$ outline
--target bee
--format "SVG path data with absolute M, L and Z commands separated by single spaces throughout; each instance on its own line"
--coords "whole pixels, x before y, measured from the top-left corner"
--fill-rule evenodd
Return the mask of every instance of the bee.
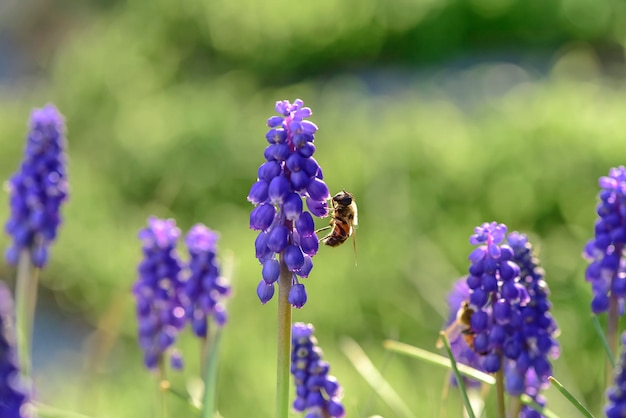
M 457 312 L 455 321 L 447 327 L 444 332 L 450 342 L 457 339 L 460 335 L 470 348 L 475 351 L 474 342 L 476 334 L 471 327 L 471 319 L 475 311 L 470 306 L 468 301 L 463 301 L 458 311 Z M 439 339 L 437 342 L 437 348 L 443 348 L 443 342 Z M 482 355 L 486 353 L 476 352 Z
M 331 229 L 331 233 L 320 239 L 320 243 L 333 247 L 343 244 L 348 238 L 352 236 L 356 263 L 356 245 L 355 230 L 358 225 L 358 217 L 357 206 L 352 194 L 344 190 L 333 196 L 331 201 L 332 207 L 332 217 L 329 226 L 320 229 L 315 232 L 319 232 L 327 229 Z

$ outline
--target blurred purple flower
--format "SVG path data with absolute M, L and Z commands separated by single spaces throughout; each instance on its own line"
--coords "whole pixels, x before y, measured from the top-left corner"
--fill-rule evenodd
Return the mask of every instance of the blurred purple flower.
M 28 134 L 24 155 L 20 169 L 9 180 L 8 184 L 10 196 L 10 217 L 5 226 L 5 230 L 12 237 L 13 242 L 6 252 L 6 260 L 11 265 L 17 265 L 20 252 L 29 251 L 33 265 L 39 268 L 44 267 L 48 259 L 48 247 L 55 239 L 58 227 L 61 222 L 60 205 L 67 199 L 68 189 L 65 151 L 67 144 L 63 117 L 53 105 L 48 105 L 43 108 L 32 110 L 30 121 L 30 130 Z
M 623 418 L 626 413 L 626 332 L 624 332 L 621 337 L 622 349 L 620 358 L 617 366 L 614 372 L 614 385 L 608 389 L 606 393 L 608 400 L 605 410 L 607 418 Z
M 294 409 L 299 412 L 306 412 L 308 418 L 341 417 L 345 416 L 344 406 L 341 401 L 342 389 L 337 380 L 334 376 L 329 375 L 330 364 L 322 360 L 322 350 L 318 347 L 316 338 L 313 336 L 314 328 L 312 324 L 294 323 L 292 327 L 292 341 L 291 370 L 296 387 L 296 398 L 293 405 Z
M 297 277 L 307 277 L 313 266 L 312 257 L 317 253 L 317 237 L 312 216 L 323 217 L 328 215 L 328 200 L 330 196 L 319 165 L 313 157 L 315 151 L 314 138 L 317 126 L 306 119 L 311 116 L 311 109 L 303 106 L 303 101 L 297 98 L 293 104 L 286 100 L 277 102 L 275 108 L 279 116 L 269 117 L 267 124 L 270 129 L 265 136 L 269 144 L 264 153 L 266 161 L 259 167 L 257 182 L 253 184 L 248 195 L 248 200 L 255 206 L 250 215 L 250 228 L 260 231 L 255 242 L 256 257 L 262 265 L 262 279 L 257 288 L 257 294 L 262 303 L 269 301 L 274 295 L 274 285 L 280 273 L 279 260 L 285 264 L 292 276 L 292 289 L 289 295 L 289 300 L 292 305 L 299 308 L 305 304 L 307 298 L 304 286 Z M 306 202 L 307 210 L 303 207 L 303 198 Z
M 591 305 L 592 311 L 597 314 L 608 311 L 610 296 L 616 297 L 620 307 L 620 312 L 623 312 L 624 300 L 626 296 L 626 260 L 624 260 L 624 247 L 626 243 L 626 169 L 623 165 L 619 167 L 610 169 L 609 176 L 600 177 L 599 182 L 600 189 L 599 196 L 600 201 L 596 210 L 598 217 L 595 223 L 595 236 L 585 246 L 583 255 L 590 263 L 586 270 L 585 278 L 591 285 L 594 296 Z
M 220 269 L 216 255 L 218 234 L 201 224 L 196 224 L 188 233 L 185 239 L 189 254 L 189 260 L 187 272 L 188 276 L 184 283 L 185 292 L 189 302 L 186 307 L 187 315 L 191 322 L 192 329 L 197 336 L 202 337 L 207 336 L 208 317 L 213 317 L 217 326 L 223 326 L 227 319 L 223 299 L 230 294 L 230 287 L 225 278 L 220 275 Z
M 5 418 L 27 418 L 31 417 L 28 405 L 29 399 L 29 390 L 22 380 L 20 376 L 15 343 L 14 307 L 10 292 L 6 287 L 3 282 L 0 282 L 0 417 Z
M 183 302 L 184 292 L 183 284 L 180 279 L 181 264 L 176 249 L 180 233 L 173 219 L 164 220 L 152 217 L 148 221 L 148 227 L 139 231 L 139 237 L 142 242 L 143 259 L 138 268 L 138 277 L 133 288 L 133 292 L 136 297 L 139 335 L 139 343 L 144 352 L 144 363 L 150 369 L 156 368 L 167 349 L 173 345 L 180 330 L 184 327 L 186 320 Z

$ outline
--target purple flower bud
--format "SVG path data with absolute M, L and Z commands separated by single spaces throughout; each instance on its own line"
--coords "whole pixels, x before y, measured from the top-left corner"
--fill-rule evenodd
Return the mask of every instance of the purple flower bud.
M 308 184 L 307 191 L 312 199 L 316 201 L 324 201 L 329 200 L 330 196 L 328 188 L 324 182 L 319 179 L 315 178 Z
M 302 250 L 304 253 L 310 256 L 314 256 L 317 252 L 319 247 L 318 237 L 314 234 L 315 235 L 303 236 L 300 237 L 300 242 Z
M 273 283 L 268 285 L 264 280 L 261 280 L 257 288 L 257 294 L 262 304 L 264 304 L 271 300 L 274 294 L 274 287 Z
M 269 204 L 261 204 L 251 211 L 250 218 L 250 228 L 256 230 L 266 230 L 272 224 L 275 214 L 275 209 L 273 205 Z
M 306 303 L 307 299 L 307 295 L 303 284 L 294 284 L 291 288 L 288 296 L 288 300 L 291 305 L 297 308 L 301 308 Z
M 290 192 L 290 188 L 289 181 L 283 176 L 277 176 L 270 182 L 268 192 L 271 204 L 282 204 L 284 200 Z
M 287 266 L 289 270 L 293 272 L 299 269 L 303 266 L 304 262 L 304 255 L 302 251 L 299 246 L 293 245 L 289 245 L 284 252 L 284 259 Z
M 268 161 L 260 166 L 258 172 L 258 176 L 259 180 L 263 180 L 269 183 L 273 178 L 281 174 L 282 169 L 279 163 L 275 161 Z
M 260 180 L 255 183 L 251 188 L 247 198 L 247 200 L 254 204 L 260 204 L 268 199 L 268 189 L 269 185 L 266 181 Z
M 296 229 L 301 237 L 304 236 L 310 236 L 314 234 L 315 228 L 314 222 L 312 217 L 309 212 L 303 212 L 301 216 L 296 220 Z
M 291 173 L 290 182 L 292 187 L 295 191 L 299 191 L 303 190 L 307 188 L 311 182 L 311 178 L 306 172 L 302 171 L 296 171 Z
M 277 225 L 276 227 L 272 228 L 268 235 L 268 240 L 267 245 L 270 250 L 277 253 L 282 252 L 287 246 L 289 242 L 289 230 L 283 225 Z
M 267 259 L 263 264 L 262 273 L 263 279 L 267 284 L 271 284 L 277 281 L 280 273 L 280 266 L 279 262 L 275 259 Z
M 299 276 L 304 278 L 308 277 L 313 267 L 312 258 L 308 255 L 304 255 L 304 262 L 303 266 L 299 269 L 294 272 Z
M 268 256 L 271 252 L 267 244 L 268 244 L 269 235 L 265 232 L 261 231 L 258 235 L 255 241 L 255 245 L 256 257 L 260 260 Z
M 307 196 L 306 201 L 306 205 L 312 215 L 322 218 L 328 216 L 328 205 L 327 201 L 316 201 Z
M 290 193 L 286 198 L 284 202 L 283 209 L 285 216 L 287 220 L 297 220 L 302 213 L 303 209 L 303 205 L 302 198 L 296 193 Z

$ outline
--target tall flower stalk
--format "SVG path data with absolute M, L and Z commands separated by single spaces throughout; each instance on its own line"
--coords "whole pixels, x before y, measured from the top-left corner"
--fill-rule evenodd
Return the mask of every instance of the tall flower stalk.
M 259 231 L 255 244 L 256 256 L 262 266 L 262 278 L 257 287 L 257 295 L 263 304 L 272 299 L 276 281 L 279 287 L 278 304 L 277 416 L 282 418 L 288 416 L 290 347 L 291 335 L 291 307 L 301 308 L 307 302 L 307 294 L 301 279 L 308 277 L 313 266 L 312 259 L 319 248 L 312 215 L 323 218 L 328 215 L 328 200 L 330 196 L 319 165 L 313 157 L 315 151 L 314 138 L 317 126 L 306 119 L 312 115 L 311 108 L 303 107 L 303 101 L 297 98 L 293 104 L 286 100 L 277 102 L 275 108 L 279 115 L 268 118 L 267 124 L 270 129 L 265 136 L 269 144 L 264 151 L 265 162 L 259 167 L 257 180 L 250 189 L 248 200 L 255 206 L 250 215 L 250 228 Z M 304 210 L 304 199 L 308 210 Z
M 591 303 L 591 308 L 594 314 L 608 312 L 606 336 L 613 355 L 617 352 L 618 344 L 618 338 L 619 318 L 624 309 L 624 301 L 626 297 L 626 260 L 624 256 L 624 248 L 626 244 L 626 169 L 624 165 L 610 170 L 608 176 L 604 176 L 599 179 L 599 185 L 601 189 L 598 196 L 600 201 L 596 210 L 598 217 L 595 223 L 594 232 L 594 238 L 588 241 L 584 249 L 583 255 L 590 263 L 586 270 L 585 278 L 591 284 L 594 297 Z M 607 358 L 606 365 L 606 378 L 608 387 L 612 377 L 612 366 Z
M 8 185 L 10 197 L 10 216 L 5 226 L 5 230 L 12 238 L 12 243 L 5 254 L 7 263 L 17 267 L 16 302 L 17 306 L 17 339 L 21 372 L 29 377 L 31 365 L 30 357 L 32 332 L 37 292 L 38 271 L 46 265 L 48 260 L 49 247 L 56 237 L 58 228 L 61 222 L 60 207 L 67 198 L 68 190 L 66 167 L 67 158 L 65 152 L 67 144 L 63 117 L 53 105 L 48 105 L 31 113 L 29 131 L 23 158 L 20 168 L 9 180 Z

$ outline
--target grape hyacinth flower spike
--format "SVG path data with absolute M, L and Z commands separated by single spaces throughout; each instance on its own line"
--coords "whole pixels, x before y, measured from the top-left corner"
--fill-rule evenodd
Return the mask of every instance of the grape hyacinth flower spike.
M 277 102 L 275 108 L 279 116 L 269 117 L 267 124 L 270 128 L 265 137 L 269 144 L 264 152 L 265 162 L 260 166 L 256 183 L 252 186 L 247 198 L 255 206 L 250 215 L 250 228 L 260 231 L 255 242 L 256 256 L 262 265 L 262 279 L 257 288 L 257 293 L 262 303 L 268 302 L 274 295 L 274 285 L 283 270 L 291 276 L 291 284 L 289 292 L 289 303 L 300 309 L 306 302 L 307 298 L 304 286 L 297 277 L 307 278 L 313 266 L 312 259 L 318 249 L 318 238 L 316 234 L 312 215 L 323 218 L 328 215 L 329 190 L 323 180 L 321 168 L 313 157 L 315 150 L 314 139 L 317 126 L 306 119 L 312 115 L 311 108 L 303 107 L 303 101 L 298 99 L 292 104 L 286 100 Z M 307 210 L 303 207 L 303 198 L 306 202 Z
M 586 280 L 591 284 L 594 297 L 591 303 L 591 309 L 596 314 L 608 311 L 612 300 L 615 310 L 619 304 L 622 311 L 626 293 L 626 262 L 624 258 L 624 248 L 626 244 L 626 170 L 624 166 L 610 169 L 609 176 L 604 176 L 599 179 L 600 188 L 599 197 L 600 201 L 596 210 L 598 217 L 595 223 L 595 237 L 587 242 L 583 254 L 590 263 L 586 270 Z
M 155 369 L 163 359 L 163 355 L 174 343 L 180 330 L 184 327 L 186 320 L 183 302 L 183 284 L 180 279 L 181 264 L 176 249 L 180 233 L 173 219 L 164 220 L 152 217 L 148 221 L 148 226 L 140 231 L 139 237 L 142 242 L 143 259 L 138 268 L 138 277 L 132 289 L 136 300 L 140 346 L 144 352 L 144 364 L 150 369 Z M 174 362 L 179 364 L 178 354 L 174 352 Z
M 13 243 L 6 252 L 6 259 L 9 265 L 17 265 L 22 252 L 29 254 L 31 263 L 38 268 L 44 267 L 48 259 L 48 248 L 57 236 L 57 230 L 61 222 L 60 209 L 62 203 L 67 199 L 68 187 L 66 168 L 67 158 L 65 152 L 67 144 L 63 117 L 53 105 L 48 105 L 43 108 L 34 110 L 31 115 L 29 131 L 21 167 L 10 179 L 8 183 L 10 198 L 10 217 L 5 227 L 6 231 L 13 239 Z
M 27 418 L 31 417 L 28 406 L 29 398 L 29 391 L 20 376 L 19 367 L 17 361 L 17 353 L 15 343 L 15 332 L 13 312 L 13 304 L 10 293 L 4 283 L 0 281 L 0 417 L 15 418 Z
M 293 404 L 294 409 L 299 412 L 307 412 L 306 418 L 344 417 L 345 413 L 344 407 L 341 401 L 342 389 L 337 380 L 334 376 L 329 375 L 330 365 L 322 359 L 323 354 L 313 334 L 315 329 L 312 324 L 294 323 L 292 330 L 291 372 L 294 377 L 294 382 L 296 386 L 296 398 Z
M 613 385 L 606 390 L 608 401 L 605 408 L 606 418 L 623 418 L 626 414 L 626 390 L 623 389 L 626 388 L 626 332 L 624 332 L 621 337 L 621 355 L 617 365 L 614 371 L 614 375 Z
M 208 318 L 212 317 L 217 325 L 221 327 L 226 323 L 227 319 L 224 302 L 224 298 L 230 294 L 231 289 L 225 278 L 220 275 L 220 269 L 216 255 L 218 234 L 202 224 L 195 224 L 188 233 L 185 240 L 189 254 L 189 261 L 187 271 L 188 276 L 184 283 L 185 292 L 188 299 L 187 310 L 187 315 L 190 320 L 193 331 L 199 337 L 207 337 Z

